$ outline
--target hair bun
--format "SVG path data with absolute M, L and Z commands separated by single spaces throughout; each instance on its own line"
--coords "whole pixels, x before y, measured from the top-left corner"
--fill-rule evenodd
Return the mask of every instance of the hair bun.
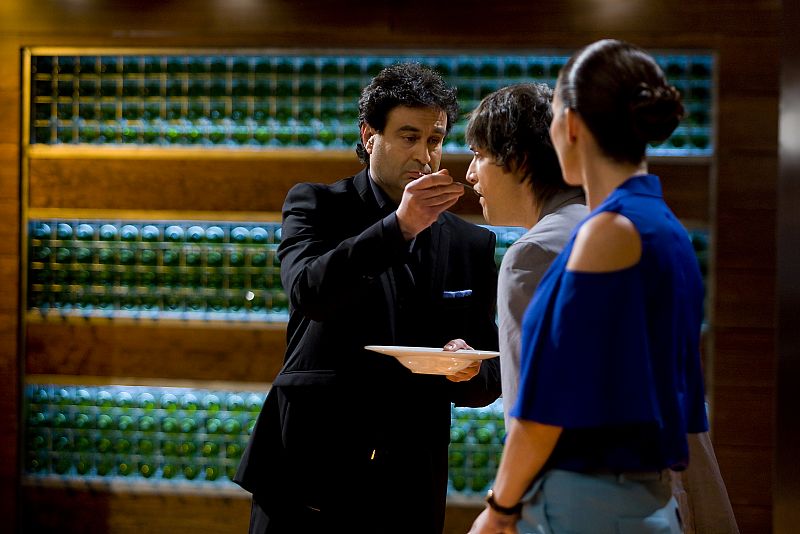
M 640 140 L 646 143 L 664 141 L 671 135 L 684 115 L 684 109 L 679 91 L 673 86 L 662 85 L 657 87 L 653 87 L 645 83 L 641 83 L 636 87 L 629 109 L 633 131 Z

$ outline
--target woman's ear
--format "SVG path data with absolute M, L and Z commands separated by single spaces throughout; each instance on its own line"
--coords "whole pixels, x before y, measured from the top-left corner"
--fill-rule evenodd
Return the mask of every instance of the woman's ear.
M 582 121 L 576 111 L 568 107 L 565 111 L 565 115 L 567 130 L 567 141 L 572 144 L 575 143 L 579 135 L 582 125 Z

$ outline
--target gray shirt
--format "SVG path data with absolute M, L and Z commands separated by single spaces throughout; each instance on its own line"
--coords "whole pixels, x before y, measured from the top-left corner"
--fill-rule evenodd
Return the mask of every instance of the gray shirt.
M 523 316 L 539 282 L 551 263 L 564 247 L 575 227 L 590 212 L 584 204 L 583 192 L 576 190 L 571 190 L 557 194 L 544 205 L 539 221 L 525 234 L 511 245 L 505 253 L 500 268 L 498 282 L 498 310 L 502 392 L 506 429 L 509 423 L 508 414 L 516 401 L 520 370 L 521 329 Z

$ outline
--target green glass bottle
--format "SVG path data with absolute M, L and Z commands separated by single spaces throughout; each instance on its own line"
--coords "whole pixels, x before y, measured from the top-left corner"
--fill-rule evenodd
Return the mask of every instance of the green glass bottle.
M 134 426 L 134 422 L 133 418 L 129 415 L 124 414 L 120 415 L 117 421 L 117 428 L 122 431 L 132 430 Z
M 50 247 L 42 246 L 44 247 L 35 247 L 33 255 L 34 260 L 40 262 L 48 262 L 52 255 L 52 251 Z
M 99 407 L 109 407 L 113 406 L 113 397 L 111 393 L 105 390 L 100 390 L 96 393 L 95 400 L 95 405 Z
M 65 435 L 58 435 L 53 437 L 52 447 L 54 451 L 59 452 L 68 452 L 72 450 L 72 443 L 69 438 Z
M 79 429 L 87 429 L 92 427 L 92 420 L 89 414 L 83 412 L 79 412 L 75 414 L 73 421 L 73 427 Z
M 204 469 L 204 474 L 205 480 L 210 481 L 216 481 L 219 477 L 219 468 L 214 465 L 207 465 Z
M 75 259 L 77 263 L 86 264 L 92 263 L 93 257 L 93 253 L 91 249 L 84 247 L 80 247 L 75 249 L 74 253 Z
M 66 264 L 71 263 L 72 257 L 72 250 L 67 247 L 61 247 L 56 250 L 56 263 Z
M 261 409 L 263 402 L 262 398 L 258 395 L 253 393 L 248 396 L 245 402 L 245 406 L 247 410 L 254 413 L 258 413 Z
M 261 227 L 254 227 L 250 232 L 250 236 L 251 240 L 255 243 L 266 243 L 268 240 L 268 231 Z
M 223 424 L 222 429 L 225 434 L 234 435 L 241 433 L 241 424 L 239 420 L 232 418 L 230 418 L 225 420 Z
M 54 414 L 51 419 L 50 423 L 53 428 L 63 428 L 68 426 L 68 419 L 66 414 L 59 411 Z
M 154 449 L 154 444 L 151 438 L 141 438 L 137 443 L 137 450 L 138 454 L 143 455 L 149 455 L 153 453 Z
M 188 463 L 183 466 L 182 472 L 184 477 L 188 480 L 194 480 L 198 474 L 198 470 L 196 466 L 190 463 Z
M 56 233 L 57 239 L 64 240 L 68 240 L 72 239 L 73 234 L 73 230 L 71 225 L 66 223 L 58 223 L 56 229 Z
M 233 267 L 238 267 L 244 265 L 244 254 L 240 251 L 234 250 L 229 253 L 229 265 Z
M 163 465 L 161 472 L 162 478 L 167 479 L 171 479 L 175 477 L 178 471 L 178 467 L 171 463 L 168 463 Z
M 166 240 L 172 242 L 181 242 L 184 238 L 184 230 L 179 226 L 175 225 L 171 225 L 166 228 L 164 234 Z
M 155 408 L 155 399 L 153 395 L 149 392 L 144 391 L 140 394 L 137 399 L 137 403 L 140 408 L 147 410 L 151 410 Z
M 82 476 L 88 475 L 91 471 L 92 467 L 92 463 L 90 457 L 82 455 L 80 456 L 75 464 L 75 468 L 77 473 Z
M 210 250 L 207 255 L 207 265 L 209 266 L 216 267 L 222 265 L 223 253 L 219 250 Z
M 204 441 L 201 448 L 201 452 L 202 456 L 207 457 L 216 457 L 219 453 L 219 446 L 216 442 L 210 441 Z
M 239 395 L 234 393 L 230 393 L 232 394 L 227 395 L 225 402 L 227 410 L 232 411 L 241 411 L 244 407 L 244 402 L 243 398 Z
M 155 474 L 156 470 L 154 464 L 148 460 L 143 460 L 145 461 L 140 461 L 139 466 L 139 472 L 142 477 L 147 478 L 151 478 Z
M 105 413 L 102 413 L 97 416 L 96 425 L 97 430 L 109 430 L 113 428 L 113 419 L 110 415 Z
M 205 236 L 205 230 L 201 226 L 197 225 L 193 225 L 187 229 L 186 240 L 190 242 L 200 242 L 204 240 Z
M 178 446 L 176 442 L 171 440 L 162 440 L 160 449 L 162 455 L 167 456 L 177 456 L 178 452 Z
M 180 431 L 184 433 L 191 433 L 197 431 L 197 424 L 194 418 L 187 417 L 180 420 Z
M 110 439 L 106 437 L 101 437 L 96 440 L 95 445 L 95 450 L 99 453 L 104 454 L 110 452 L 112 449 L 112 443 Z
M 47 417 L 45 413 L 41 411 L 35 411 L 30 413 L 27 420 L 28 422 L 28 426 L 32 428 L 43 426 L 47 425 Z
M 161 408 L 171 412 L 177 410 L 178 400 L 175 394 L 169 393 L 163 393 L 159 399 L 159 403 Z
M 209 227 L 205 232 L 205 237 L 208 242 L 217 243 L 223 242 L 224 238 L 224 232 L 221 227 L 215 225 Z
M 250 232 L 245 228 L 241 226 L 237 226 L 231 230 L 230 237 L 231 242 L 238 243 L 245 243 L 249 240 Z
M 242 453 L 242 448 L 240 444 L 236 442 L 228 442 L 225 449 L 225 454 L 226 458 L 231 459 L 239 459 Z
M 166 417 L 161 420 L 161 429 L 163 432 L 172 433 L 177 432 L 178 428 L 178 421 L 173 417 Z
M 110 459 L 101 459 L 96 462 L 96 471 L 99 476 L 106 476 L 112 473 L 114 465 Z
M 191 249 L 186 252 L 185 257 L 186 265 L 195 267 L 200 266 L 202 257 L 201 253 L 199 249 Z
M 90 438 L 86 435 L 80 435 L 74 438 L 75 444 L 75 450 L 81 452 L 88 451 L 92 448 L 92 444 Z
M 119 234 L 122 241 L 135 241 L 138 237 L 138 228 L 131 224 L 126 224 L 121 227 Z
M 154 430 L 156 426 L 155 420 L 152 416 L 148 415 L 143 415 L 137 420 L 137 425 L 140 431 L 145 432 L 150 432 Z
M 87 241 L 91 241 L 94 237 L 94 227 L 86 223 L 82 223 L 77 226 L 76 235 L 77 239 Z
M 52 234 L 51 228 L 49 224 L 43 223 L 36 223 L 33 228 L 32 234 L 34 238 L 39 240 L 46 239 L 50 239 Z
M 47 447 L 48 441 L 44 434 L 39 432 L 33 433 L 28 429 L 27 436 L 27 446 L 29 451 L 36 451 L 44 449 Z
M 141 235 L 142 241 L 151 242 L 155 242 L 159 240 L 159 230 L 156 226 L 152 225 L 147 225 L 142 228 Z
M 125 477 L 129 476 L 133 470 L 133 466 L 128 460 L 124 459 L 117 462 L 117 473 L 122 476 Z
M 179 261 L 179 252 L 176 250 L 166 249 L 162 251 L 162 264 L 166 266 L 173 266 L 178 265 Z
M 215 434 L 219 432 L 221 428 L 222 424 L 220 419 L 212 417 L 206 420 L 205 425 L 206 431 L 210 434 Z
M 262 267 L 266 265 L 267 255 L 266 250 L 257 250 L 251 255 L 250 262 L 251 266 L 258 267 Z
M 61 475 L 65 475 L 72 467 L 71 462 L 69 456 L 60 456 L 54 459 L 54 464 L 53 469 L 57 474 Z
M 115 254 L 113 249 L 107 248 L 103 248 L 98 251 L 98 262 L 101 264 L 113 264 L 115 261 Z
M 99 234 L 100 240 L 105 241 L 112 241 L 116 239 L 117 235 L 117 229 L 115 225 L 109 224 L 105 224 L 100 227 Z
M 146 265 L 155 265 L 157 261 L 157 255 L 155 251 L 151 249 L 142 249 L 140 252 L 140 260 L 141 264 Z
M 114 449 L 117 454 L 126 455 L 131 452 L 132 446 L 130 442 L 127 438 L 119 438 L 114 443 Z
M 196 444 L 192 441 L 183 441 L 178 444 L 177 452 L 179 456 L 186 457 L 193 457 L 197 453 L 197 448 Z

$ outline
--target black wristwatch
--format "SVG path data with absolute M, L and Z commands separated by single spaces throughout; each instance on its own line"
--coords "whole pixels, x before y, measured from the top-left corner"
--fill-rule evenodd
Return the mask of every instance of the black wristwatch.
M 497 512 L 501 514 L 510 516 L 517 515 L 521 512 L 522 508 L 522 503 L 520 502 L 511 507 L 506 507 L 498 504 L 495 500 L 493 489 L 489 489 L 485 499 L 490 508 Z

